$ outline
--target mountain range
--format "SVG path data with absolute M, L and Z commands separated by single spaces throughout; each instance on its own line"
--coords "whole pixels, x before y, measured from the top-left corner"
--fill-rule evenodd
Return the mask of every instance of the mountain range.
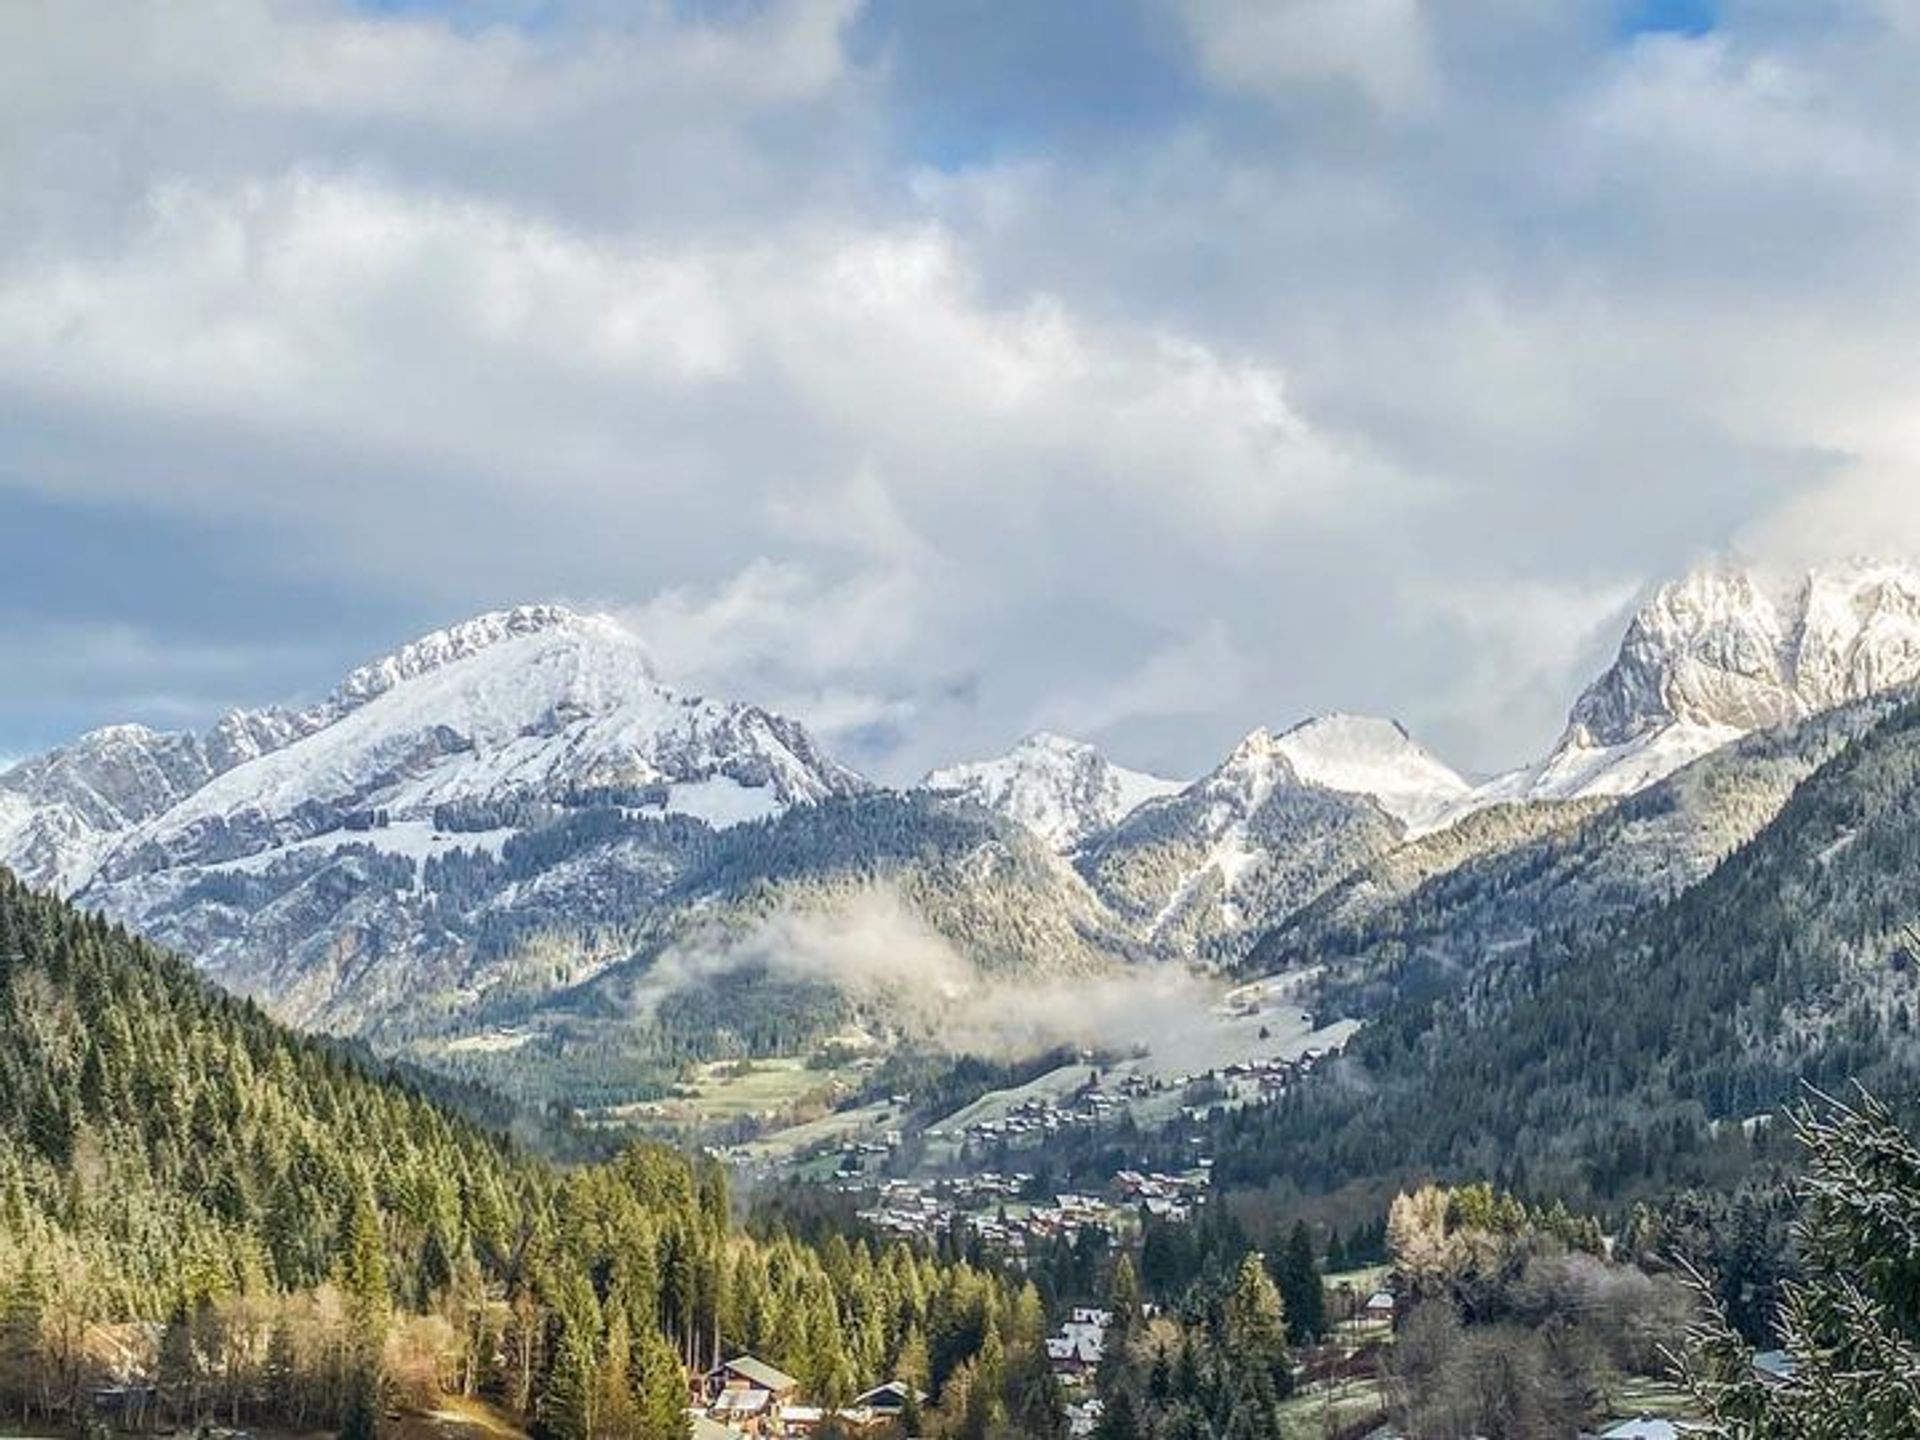
M 1805 776 L 1885 712 L 1877 697 L 1920 678 L 1920 566 L 1861 561 L 1792 578 L 1715 565 L 1658 589 L 1633 618 L 1614 664 L 1577 699 L 1560 743 L 1541 762 L 1474 785 L 1388 720 L 1337 714 L 1247 735 L 1217 767 L 1188 784 L 1123 769 L 1085 743 L 1038 733 L 999 758 L 942 768 L 906 792 L 878 786 L 833 760 L 799 722 L 748 704 L 683 695 L 654 673 L 643 641 L 613 619 L 545 605 L 496 612 L 428 636 L 351 674 L 317 704 L 230 713 L 203 733 L 111 726 L 0 773 L 0 864 L 193 955 L 212 976 L 296 1022 L 442 1058 L 495 1044 L 573 1077 L 617 1035 L 625 1055 L 746 1054 L 889 1018 L 832 971 L 799 971 L 767 956 L 767 930 L 786 916 L 884 912 L 982 974 L 1070 977 L 1183 956 L 1237 967 L 1335 960 L 1327 983 L 1353 994 L 1471 965 L 1475 946 L 1512 946 L 1550 919 L 1632 907 L 1693 882 L 1766 824 Z

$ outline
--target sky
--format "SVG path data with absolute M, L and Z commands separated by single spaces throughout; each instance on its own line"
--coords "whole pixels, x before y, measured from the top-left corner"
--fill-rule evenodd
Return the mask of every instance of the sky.
M 0 674 L 0 754 L 24 754 L 108 721 L 198 725 L 227 707 L 317 696 L 350 666 L 471 613 L 546 598 L 620 612 L 686 688 L 775 705 L 808 721 L 849 764 L 894 781 L 1048 728 L 1091 738 L 1131 765 L 1196 775 L 1248 730 L 1335 708 L 1392 715 L 1464 771 L 1496 771 L 1546 750 L 1647 587 L 1718 553 L 1798 565 L 1848 553 L 1920 551 L 1920 91 L 1920 0 L 552 0 L 177 0 L 16 0 L 0 9 Z

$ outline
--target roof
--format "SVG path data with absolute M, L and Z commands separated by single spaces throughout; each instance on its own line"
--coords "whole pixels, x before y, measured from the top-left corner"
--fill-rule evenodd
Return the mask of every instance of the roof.
M 749 1415 L 757 1413 L 767 1407 L 771 1394 L 767 1390 L 741 1387 L 724 1389 L 714 1402 L 712 1410 L 737 1415 Z
M 1396 1303 L 1395 1298 L 1391 1292 L 1384 1290 L 1380 1290 L 1371 1295 L 1366 1303 L 1366 1308 L 1393 1308 Z
M 857 1397 L 853 1403 L 857 1407 L 872 1407 L 890 1401 L 904 1405 L 910 1389 L 905 1381 L 894 1379 L 875 1387 Z M 924 1402 L 928 1398 L 924 1392 L 914 1391 L 915 1398 Z
M 1796 1368 L 1794 1358 L 1785 1350 L 1772 1350 L 1756 1353 L 1752 1358 L 1752 1368 L 1763 1378 L 1784 1381 L 1792 1377 Z
M 1601 1440 L 1676 1440 L 1687 1433 L 1681 1425 L 1669 1419 L 1645 1416 L 1636 1419 L 1619 1423 L 1601 1432 Z
M 796 1390 L 799 1386 L 799 1381 L 771 1364 L 751 1355 L 742 1355 L 725 1363 L 721 1368 L 724 1372 L 736 1375 L 761 1388 L 780 1393 Z
M 698 1411 L 689 1411 L 690 1429 L 690 1440 L 739 1440 L 741 1433 L 736 1429 L 713 1419 Z

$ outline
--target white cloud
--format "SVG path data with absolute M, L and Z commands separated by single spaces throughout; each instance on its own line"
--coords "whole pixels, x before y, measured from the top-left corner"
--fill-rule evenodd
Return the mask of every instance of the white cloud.
M 1012 145 L 942 132 L 938 98 L 900 92 L 899 18 L 855 0 L 563 7 L 550 25 L 373 15 L 318 0 L 189 0 L 167 9 L 103 0 L 82 23 L 52 0 L 0 11 L 0 126 L 36 142 L 0 149 L 1 501 L 128 509 L 242 532 L 260 570 L 381 600 L 399 628 L 525 597 L 580 594 L 630 609 L 674 675 L 795 708 L 894 777 L 1045 724 L 1103 733 L 1135 763 L 1193 774 L 1242 731 L 1332 706 L 1395 711 L 1466 764 L 1510 763 L 1548 741 L 1627 590 L 1737 536 L 1810 550 L 1920 537 L 1917 352 L 1920 106 L 1908 82 L 1919 39 L 1902 5 L 1851 13 L 1816 31 L 1776 4 L 1729 4 L 1715 34 L 1623 40 L 1586 8 L 1491 0 L 1191 0 L 1165 12 L 1194 43 L 1122 123 L 1038 108 Z M 1100 83 L 1056 45 L 1035 93 L 1059 110 Z M 999 29 L 949 66 L 957 86 L 1010 61 Z M 271 699 L 200 671 L 184 697 Z M 196 584 L 180 557 L 153 554 L 156 593 Z M 95 701 L 48 671 L 73 708 Z M 139 663 L 102 657 L 145 690 Z

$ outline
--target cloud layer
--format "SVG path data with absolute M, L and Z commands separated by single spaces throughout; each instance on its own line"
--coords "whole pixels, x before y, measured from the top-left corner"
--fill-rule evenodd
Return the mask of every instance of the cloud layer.
M 960 0 L 365 8 L 319 0 L 187 0 L 162 14 L 136 0 L 25 0 L 0 12 L 0 134 L 0 237 L 0 532 L 0 621 L 32 687 L 0 706 L 0 751 L 129 714 L 162 721 L 325 686 L 350 661 L 474 609 L 549 595 L 615 607 L 637 621 L 670 675 L 794 709 L 854 763 L 896 780 L 1043 725 L 1090 734 L 1136 765 L 1193 774 L 1247 729 L 1332 707 L 1392 712 L 1463 767 L 1497 768 L 1541 748 L 1638 587 L 1728 544 L 1791 558 L 1920 542 L 1916 145 L 1920 30 L 1909 5 L 1730 0 L 1702 34 L 1636 28 L 1638 6 L 1481 0 L 1117 0 L 1091 34 L 1084 6 L 1039 0 L 986 25 Z

